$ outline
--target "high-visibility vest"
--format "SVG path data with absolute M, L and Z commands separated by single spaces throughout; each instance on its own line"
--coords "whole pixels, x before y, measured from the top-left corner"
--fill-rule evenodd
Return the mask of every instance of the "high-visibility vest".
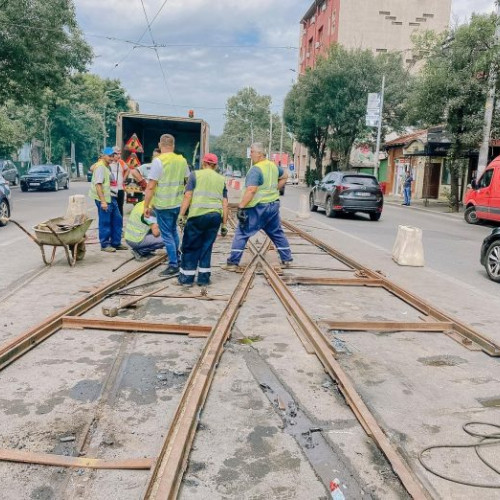
M 107 203 L 111 202 L 110 177 L 110 171 L 108 167 L 103 160 L 99 160 L 95 166 L 93 173 L 91 182 L 91 186 L 88 195 L 89 197 L 99 201 L 100 199 L 97 192 L 96 185 L 94 182 L 94 179 L 97 171 L 102 168 L 104 173 L 102 187 L 104 196 Z
M 205 169 L 195 171 L 196 183 L 189 209 L 189 213 L 188 218 L 204 215 L 208 213 L 217 212 L 222 215 L 223 207 L 223 194 L 225 186 L 225 178 L 210 168 L 203 168 Z
M 253 165 L 262 171 L 264 181 L 262 185 L 258 187 L 257 191 L 251 201 L 246 207 L 250 208 L 260 203 L 265 204 L 273 202 L 279 199 L 278 184 L 278 168 L 274 162 L 267 160 L 263 160 Z
M 135 243 L 140 243 L 148 233 L 151 227 L 142 221 L 142 218 L 144 210 L 144 201 L 136 204 L 131 212 L 129 217 L 127 223 L 125 231 L 125 240 Z
M 161 162 L 163 166 L 163 172 L 162 176 L 158 181 L 152 204 L 157 209 L 167 209 L 179 207 L 182 202 L 184 190 L 184 181 L 186 173 L 187 161 L 183 156 L 173 153 L 163 153 L 157 157 Z

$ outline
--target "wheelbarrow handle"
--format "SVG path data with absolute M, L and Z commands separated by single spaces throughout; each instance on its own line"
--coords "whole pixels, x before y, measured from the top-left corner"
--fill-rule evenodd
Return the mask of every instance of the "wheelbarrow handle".
M 30 239 L 36 244 L 40 247 L 42 246 L 38 239 L 27 230 L 19 223 L 13 219 L 9 219 L 9 221 L 17 226 L 26 234 L 27 234 Z

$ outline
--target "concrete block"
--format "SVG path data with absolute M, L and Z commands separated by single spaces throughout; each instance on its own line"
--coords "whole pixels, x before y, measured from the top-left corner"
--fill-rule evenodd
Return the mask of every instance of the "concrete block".
M 69 197 L 68 206 L 65 219 L 71 220 L 78 216 L 83 215 L 87 216 L 86 196 L 82 195 L 74 195 Z
M 308 195 L 306 194 L 301 194 L 299 200 L 299 209 L 297 213 L 297 216 L 302 219 L 305 219 L 310 218 L 311 214 L 310 215 L 309 204 Z
M 424 252 L 422 238 L 422 229 L 415 227 L 398 225 L 398 231 L 395 243 L 393 248 L 392 255 L 393 260 L 398 264 L 404 266 L 411 266 L 420 267 L 424 266 Z

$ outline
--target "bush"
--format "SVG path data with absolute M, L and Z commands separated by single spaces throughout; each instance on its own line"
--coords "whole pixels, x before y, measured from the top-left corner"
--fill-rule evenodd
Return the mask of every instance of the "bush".
M 305 178 L 306 183 L 308 187 L 312 187 L 315 183 L 316 180 L 320 180 L 320 176 L 317 170 L 316 169 L 312 169 L 308 166 L 306 169 Z

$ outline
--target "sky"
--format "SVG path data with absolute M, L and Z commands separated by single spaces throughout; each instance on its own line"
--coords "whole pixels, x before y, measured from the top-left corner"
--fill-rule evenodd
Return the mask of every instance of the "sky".
M 272 95 L 274 112 L 281 113 L 284 99 L 295 79 L 298 60 L 299 22 L 313 0 L 74 0 L 78 22 L 94 52 L 94 61 L 89 70 L 104 78 L 118 78 L 130 96 L 139 103 L 140 112 L 174 116 L 187 116 L 188 110 L 193 109 L 196 117 L 206 119 L 215 135 L 222 133 L 226 100 L 246 86 L 254 87 L 260 95 Z M 494 0 L 453 0 L 451 22 L 465 22 L 472 12 L 490 12 L 494 10 Z M 151 45 L 159 46 L 156 50 Z

